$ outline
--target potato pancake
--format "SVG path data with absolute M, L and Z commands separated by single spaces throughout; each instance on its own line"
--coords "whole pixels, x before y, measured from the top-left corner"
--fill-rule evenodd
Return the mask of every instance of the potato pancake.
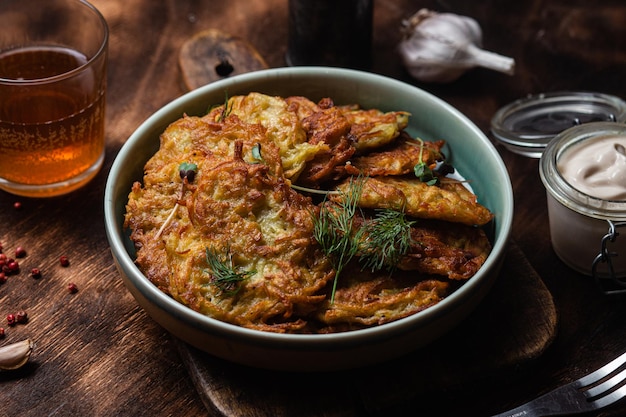
M 314 206 L 309 199 L 291 189 L 281 176 L 272 175 L 268 165 L 255 162 L 245 162 L 244 157 L 255 144 L 262 143 L 263 155 L 271 155 L 274 145 L 259 133 L 258 125 L 243 124 L 235 116 L 222 123 L 212 124 L 195 119 L 185 118 L 169 127 L 162 137 L 162 147 L 147 164 L 143 187 L 137 182 L 133 187 L 127 207 L 126 224 L 132 231 L 131 238 L 137 246 L 137 264 L 151 281 L 175 299 L 195 310 L 221 320 L 246 327 L 275 332 L 297 332 L 307 324 L 302 318 L 314 310 L 325 297 L 323 289 L 334 274 L 326 257 L 322 254 L 312 238 Z M 216 278 L 207 261 L 207 250 L 217 252 L 232 269 L 247 275 L 235 292 L 214 284 Z M 197 173 L 193 183 L 184 188 L 178 169 L 180 161 L 197 163 Z M 204 140 L 196 140 L 197 128 L 207 135 Z M 165 228 L 161 229 L 173 211 L 174 217 Z M 222 146 L 224 141 L 231 142 L 231 146 Z
M 415 165 L 422 162 L 431 167 L 435 166 L 437 162 L 444 159 L 441 152 L 444 143 L 443 141 L 431 142 L 426 142 L 422 145 L 404 132 L 399 138 L 390 145 L 385 146 L 380 149 L 352 158 L 351 162 L 345 168 L 346 172 L 352 175 L 375 176 L 394 176 L 405 175 L 413 172 Z
M 366 177 L 359 204 L 362 208 L 404 210 L 408 215 L 419 218 L 441 220 L 470 225 L 483 225 L 492 220 L 493 216 L 491 212 L 477 202 L 476 196 L 467 189 L 462 183 L 455 181 L 444 182 L 439 186 L 430 186 L 416 178 L 388 176 L 384 177 Z M 349 188 L 351 183 L 348 178 L 336 187 L 344 194 L 334 195 L 330 198 L 336 201 L 341 200 Z
M 309 143 L 305 132 L 296 113 L 289 109 L 288 104 L 284 98 L 255 93 L 251 93 L 245 96 L 236 96 L 229 99 L 225 106 L 219 106 L 215 108 L 205 117 L 212 121 L 217 121 L 227 115 L 236 115 L 243 121 L 250 124 L 259 124 L 265 127 L 268 137 L 279 147 L 285 178 L 296 179 L 304 167 L 306 162 L 312 159 L 320 152 L 328 149 L 325 143 L 319 142 L 315 144 Z

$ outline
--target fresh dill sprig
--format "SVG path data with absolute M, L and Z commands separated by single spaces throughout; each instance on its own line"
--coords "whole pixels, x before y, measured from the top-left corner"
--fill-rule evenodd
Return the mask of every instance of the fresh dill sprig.
M 256 272 L 254 271 L 240 271 L 235 268 L 230 250 L 230 246 L 226 248 L 226 254 L 219 254 L 215 249 L 207 247 L 205 251 L 206 255 L 206 261 L 208 265 L 208 271 L 211 277 L 210 283 L 216 286 L 219 290 L 228 295 L 235 295 L 241 288 L 240 283 Z
M 360 254 L 359 258 L 364 269 L 369 269 L 373 272 L 380 270 L 384 268 L 391 272 L 395 269 L 403 256 L 408 252 L 413 241 L 411 235 L 411 229 L 416 221 L 409 221 L 403 211 L 399 211 L 388 209 L 377 210 L 376 217 L 366 222 L 362 228 L 362 240 L 360 244 Z
M 356 214 L 364 183 L 363 178 L 359 178 L 351 181 L 350 186 L 338 204 L 328 204 L 326 200 L 322 203 L 319 216 L 315 218 L 314 227 L 314 236 L 324 253 L 330 258 L 335 270 L 335 275 L 331 293 L 330 302 L 333 303 L 339 278 L 343 269 L 358 252 L 361 231 L 353 231 L 354 214 Z

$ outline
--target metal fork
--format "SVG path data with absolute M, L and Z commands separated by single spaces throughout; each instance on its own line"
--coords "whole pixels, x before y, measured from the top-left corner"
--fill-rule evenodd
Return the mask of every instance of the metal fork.
M 518 407 L 491 417 L 538 417 L 568 415 L 589 412 L 606 407 L 626 397 L 626 385 L 622 385 L 626 378 L 626 369 L 621 369 L 626 363 L 626 352 L 622 355 L 595 371 L 581 378 L 554 390 Z

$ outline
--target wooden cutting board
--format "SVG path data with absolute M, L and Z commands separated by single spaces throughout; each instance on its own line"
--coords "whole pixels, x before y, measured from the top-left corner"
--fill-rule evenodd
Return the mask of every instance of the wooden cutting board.
M 214 29 L 208 29 L 197 34 L 189 39 L 183 44 L 179 53 L 179 65 L 182 76 L 182 81 L 186 89 L 192 90 L 212 82 L 237 75 L 267 68 L 267 64 L 254 47 L 244 40 L 236 36 Z
M 353 415 L 346 410 L 363 410 L 372 413 L 407 402 L 415 401 L 416 395 L 423 397 L 431 393 L 459 389 L 478 378 L 496 378 L 500 375 L 514 375 L 541 355 L 553 341 L 557 330 L 557 313 L 550 293 L 516 244 L 512 242 L 509 247 L 500 277 L 479 307 L 454 330 L 432 344 L 404 357 L 365 368 L 334 373 L 306 374 L 278 372 L 254 369 L 230 363 L 204 353 L 180 341 L 176 341 L 182 358 L 204 403 L 213 415 L 235 417 L 265 417 Z M 375 385 L 371 381 L 385 381 Z

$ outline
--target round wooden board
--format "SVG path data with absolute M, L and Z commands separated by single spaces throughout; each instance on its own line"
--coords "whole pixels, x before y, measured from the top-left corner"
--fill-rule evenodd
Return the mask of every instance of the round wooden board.
M 204 353 L 182 342 L 176 341 L 183 360 L 203 401 L 212 415 L 227 416 L 307 417 L 314 416 L 375 414 L 413 402 L 426 399 L 435 393 L 461 391 L 479 379 L 511 379 L 547 349 L 555 338 L 557 330 L 557 312 L 550 293 L 516 244 L 512 241 L 499 278 L 481 305 L 457 328 L 432 344 L 404 357 L 366 368 L 332 373 L 306 374 L 267 371 L 232 364 Z
M 179 65 L 181 70 L 183 82 L 186 89 L 192 90 L 214 81 L 240 74 L 268 68 L 267 64 L 254 47 L 244 40 L 232 35 L 214 29 L 210 29 L 199 33 L 192 37 L 183 44 L 179 53 Z

